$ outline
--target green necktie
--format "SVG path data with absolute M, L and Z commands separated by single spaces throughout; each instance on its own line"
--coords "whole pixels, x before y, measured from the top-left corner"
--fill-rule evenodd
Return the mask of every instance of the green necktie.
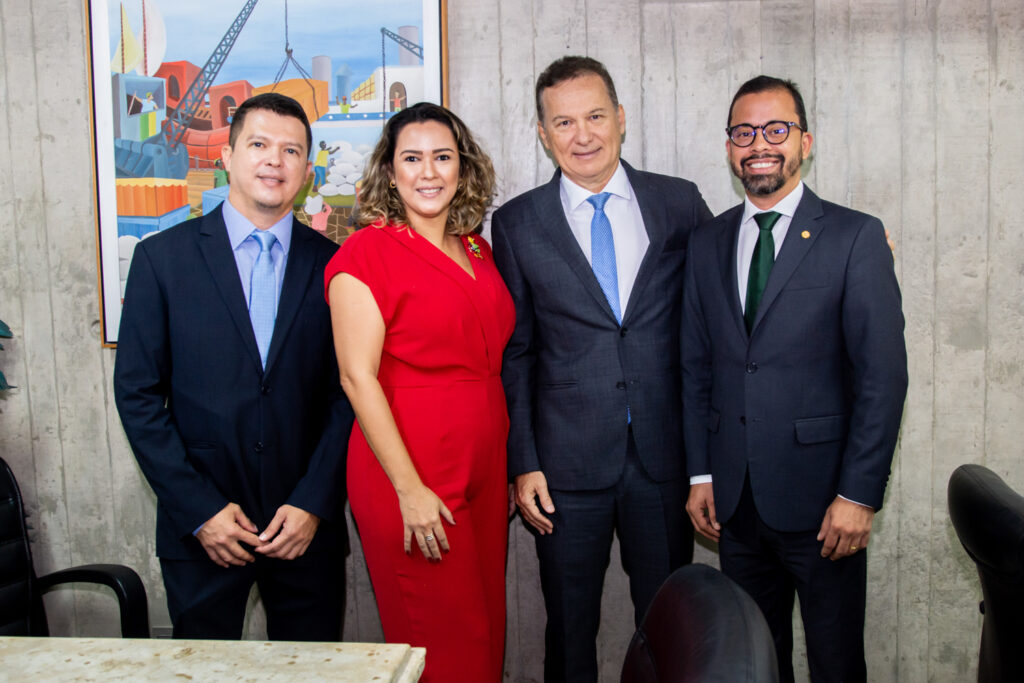
M 773 265 L 775 256 L 775 247 L 772 233 L 772 229 L 781 216 L 778 212 L 771 211 L 758 213 L 753 216 L 759 227 L 759 236 L 752 255 L 748 278 L 744 318 L 748 334 L 752 329 L 769 274 Z

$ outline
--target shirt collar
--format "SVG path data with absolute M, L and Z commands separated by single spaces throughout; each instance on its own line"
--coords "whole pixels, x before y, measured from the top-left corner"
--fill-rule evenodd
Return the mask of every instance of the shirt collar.
M 580 186 L 568 178 L 563 172 L 560 179 L 561 189 L 567 198 L 570 209 L 574 211 L 595 193 Z M 623 165 L 619 162 L 614 173 L 601 192 L 607 192 L 627 200 L 632 199 L 632 190 Z
M 222 213 L 232 250 L 236 250 L 251 234 L 257 228 L 231 204 L 229 198 L 222 202 L 223 209 Z M 285 255 L 289 254 L 290 242 L 292 234 L 293 213 L 290 211 L 269 228 L 282 248 Z
M 802 198 L 804 187 L 803 181 L 800 181 L 795 188 L 768 210 L 777 212 L 792 219 L 799 204 Z M 757 213 L 761 213 L 767 210 L 756 207 L 750 200 L 748 196 L 744 198 L 744 210 L 741 224 L 749 220 Z

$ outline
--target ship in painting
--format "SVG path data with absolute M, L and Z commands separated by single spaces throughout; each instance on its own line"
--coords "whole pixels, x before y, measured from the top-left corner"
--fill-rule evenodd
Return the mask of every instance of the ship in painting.
M 397 33 L 380 27 L 382 44 L 398 44 L 398 63 L 386 64 L 385 56 L 369 78 L 357 85 L 350 83 L 347 64 L 332 72 L 330 56 L 313 56 L 311 76 L 293 57 L 287 34 L 288 0 L 284 0 L 285 60 L 271 83 L 256 85 L 245 79 L 217 82 L 217 77 L 259 0 L 247 0 L 202 66 L 187 60 L 165 61 L 169 50 L 168 35 L 158 0 L 125 0 L 109 21 L 115 47 L 110 58 L 118 246 L 122 292 L 135 245 L 143 238 L 215 208 L 228 194 L 227 175 L 220 162 L 222 149 L 229 141 L 230 124 L 237 106 L 252 96 L 271 91 L 290 96 L 300 103 L 313 127 L 315 151 L 322 140 L 332 154 L 325 182 L 310 184 L 297 199 L 296 214 L 311 221 L 316 214 L 331 214 L 324 233 L 333 239 L 344 239 L 365 159 L 380 128 L 362 144 L 351 144 L 344 139 L 352 131 L 362 131 L 423 97 L 422 50 L 417 27 L 399 25 Z M 338 93 L 348 93 L 329 103 L 329 81 L 334 77 Z M 289 69 L 298 73 L 296 78 L 282 78 Z M 135 11 L 134 24 L 126 5 Z

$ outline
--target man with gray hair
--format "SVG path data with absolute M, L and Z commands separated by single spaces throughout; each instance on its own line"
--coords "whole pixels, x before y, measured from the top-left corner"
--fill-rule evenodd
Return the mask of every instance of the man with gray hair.
M 503 376 L 511 422 L 507 459 L 519 510 L 535 536 L 547 615 L 545 681 L 597 681 L 596 646 L 603 582 L 613 536 L 617 532 L 638 623 L 657 589 L 673 570 L 692 560 L 692 531 L 683 511 L 688 489 L 681 426 L 680 331 L 682 271 L 690 232 L 712 216 L 695 185 L 685 180 L 635 170 L 619 157 L 626 119 L 610 76 L 601 63 L 588 57 L 563 57 L 548 66 L 536 81 L 538 136 L 559 167 L 550 182 L 509 201 L 493 215 L 492 229 L 495 259 L 516 304 L 516 327 L 504 356 Z

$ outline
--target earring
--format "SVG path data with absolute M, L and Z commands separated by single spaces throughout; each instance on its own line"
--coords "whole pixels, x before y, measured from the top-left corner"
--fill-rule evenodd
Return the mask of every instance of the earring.
M 394 189 L 396 186 L 396 184 L 394 180 L 391 180 L 389 184 L 390 186 L 390 188 Z

